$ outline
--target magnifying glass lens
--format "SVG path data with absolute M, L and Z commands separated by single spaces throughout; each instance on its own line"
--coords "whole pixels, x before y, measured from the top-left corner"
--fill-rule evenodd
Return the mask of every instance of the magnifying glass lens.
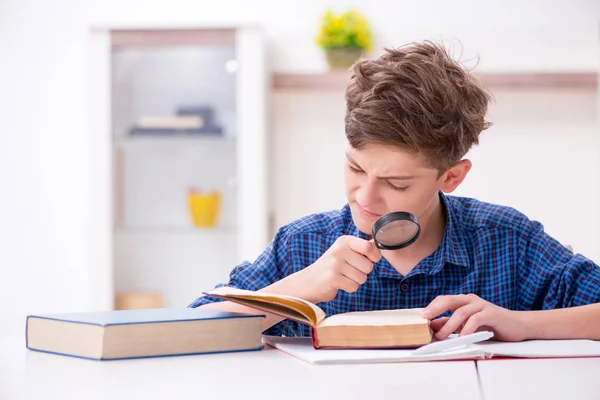
M 375 240 L 386 246 L 396 246 L 407 242 L 413 238 L 418 232 L 418 225 L 409 220 L 395 220 L 383 226 L 376 232 Z
M 416 217 L 410 213 L 404 212 L 394 212 L 383 216 L 373 225 L 373 237 L 376 244 L 380 249 L 391 250 L 401 249 L 408 246 L 416 241 L 420 233 L 420 226 Z

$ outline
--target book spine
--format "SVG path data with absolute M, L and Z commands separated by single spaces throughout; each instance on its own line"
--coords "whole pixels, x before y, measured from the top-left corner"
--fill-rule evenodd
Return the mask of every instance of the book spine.
M 28 316 L 26 317 L 25 334 L 25 340 L 26 348 L 28 349 L 30 348 L 28 342 L 28 328 L 30 316 Z
M 312 341 L 313 346 L 316 350 L 317 349 L 319 348 L 317 336 L 317 332 L 315 328 L 311 326 L 310 330 Z

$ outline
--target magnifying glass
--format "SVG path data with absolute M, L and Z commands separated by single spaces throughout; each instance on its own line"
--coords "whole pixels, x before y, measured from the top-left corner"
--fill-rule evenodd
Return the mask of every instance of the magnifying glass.
M 372 230 L 372 236 L 377 247 L 384 250 L 395 250 L 407 247 L 416 241 L 420 234 L 420 225 L 416 217 L 412 214 L 408 212 L 393 212 L 383 216 L 376 221 Z

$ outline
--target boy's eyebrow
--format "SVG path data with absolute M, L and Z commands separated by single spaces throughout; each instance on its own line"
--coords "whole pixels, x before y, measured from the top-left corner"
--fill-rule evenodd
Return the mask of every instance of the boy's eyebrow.
M 403 176 L 395 176 L 379 177 L 379 179 L 386 180 L 407 180 L 414 179 L 414 176 L 411 176 L 405 175 Z M 349 162 L 362 169 L 358 163 L 347 153 L 346 152 L 346 156 Z
M 346 157 L 348 160 L 349 161 L 356 166 L 359 166 L 360 167 L 356 161 L 347 153 L 346 152 Z
M 386 180 L 407 180 L 414 179 L 414 176 L 388 176 L 386 177 L 379 177 L 379 179 Z

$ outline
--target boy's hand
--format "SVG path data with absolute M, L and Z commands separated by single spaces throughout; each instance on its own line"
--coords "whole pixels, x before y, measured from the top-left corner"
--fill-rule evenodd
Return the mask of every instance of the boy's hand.
M 438 296 L 426 307 L 422 314 L 424 318 L 431 320 L 449 310 L 454 312 L 451 317 L 444 317 L 431 321 L 431 327 L 436 332 L 436 337 L 441 340 L 446 338 L 455 331 L 461 336 L 484 330 L 494 331 L 494 340 L 511 341 L 521 341 L 526 339 L 526 325 L 522 318 L 524 314 L 497 306 L 473 294 L 462 294 L 458 295 Z
M 336 296 L 340 288 L 349 293 L 355 292 L 366 280 L 368 274 L 373 270 L 373 263 L 381 260 L 381 252 L 373 242 L 352 236 L 342 236 L 314 263 L 290 277 L 296 275 L 294 281 L 295 285 L 304 285 L 305 299 L 315 303 L 332 301 Z

